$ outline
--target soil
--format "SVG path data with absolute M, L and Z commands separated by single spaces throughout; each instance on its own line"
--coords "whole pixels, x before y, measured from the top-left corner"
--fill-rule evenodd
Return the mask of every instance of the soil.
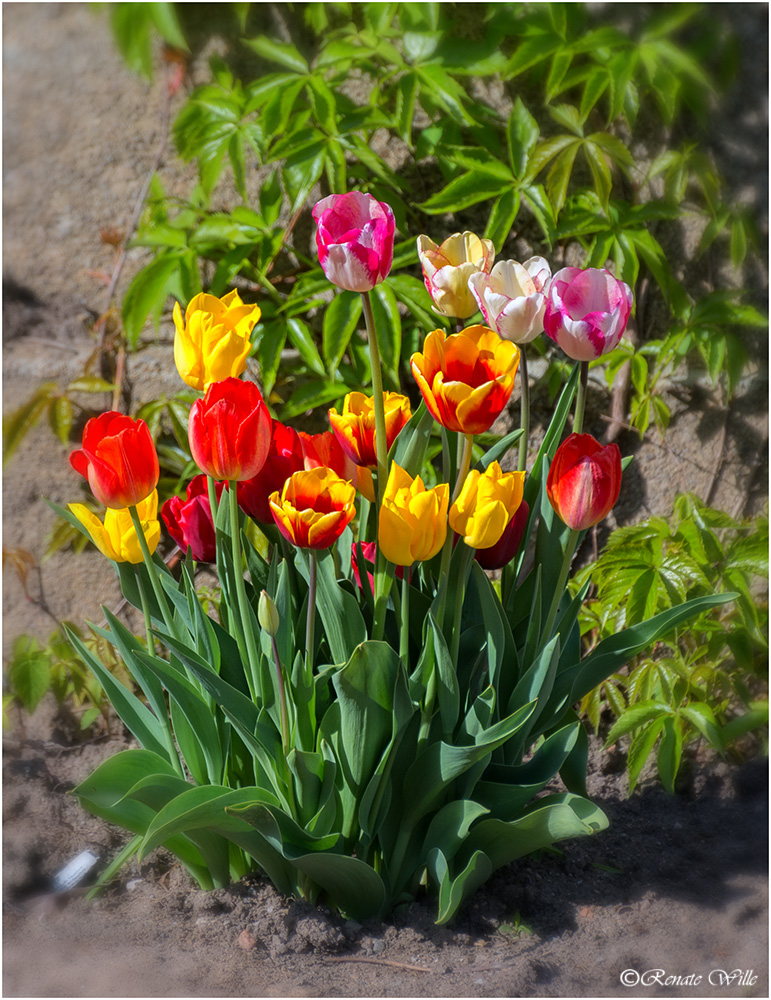
M 95 902 L 85 902 L 82 889 L 52 894 L 52 876 L 84 849 L 99 856 L 99 871 L 125 843 L 124 833 L 85 813 L 67 793 L 103 759 L 131 744 L 121 732 L 83 742 L 75 720 L 46 700 L 31 719 L 22 719 L 3 735 L 4 996 L 768 996 L 767 762 L 721 763 L 701 749 L 694 755 L 677 796 L 667 796 L 649 774 L 629 798 L 622 753 L 591 742 L 589 793 L 611 819 L 608 832 L 508 866 L 467 902 L 449 928 L 436 928 L 431 900 L 420 900 L 385 923 L 358 925 L 279 895 L 257 876 L 211 894 L 198 890 L 161 850 L 140 867 L 130 864 Z M 94 349 L 93 321 L 103 310 L 115 252 L 99 232 L 125 227 L 158 145 L 162 104 L 160 80 L 150 85 L 130 75 L 115 50 L 103 13 L 84 4 L 3 4 L 3 412 L 10 413 L 47 380 L 63 386 L 80 373 Z M 609 527 L 671 512 L 674 494 L 687 489 L 736 516 L 761 513 L 767 505 L 767 338 L 748 332 L 751 364 L 730 409 L 702 382 L 671 387 L 672 424 L 666 441 L 622 433 L 621 451 L 635 456 Z M 710 139 L 713 154 L 767 237 L 767 7 L 734 3 L 730 15 L 743 47 L 739 82 L 719 105 Z M 31 601 L 8 564 L 3 585 L 4 658 L 16 637 L 26 632 L 45 642 L 59 619 L 100 621 L 100 605 L 119 606 L 120 592 L 109 565 L 94 552 L 56 554 L 27 580 Z M 25 549 L 41 564 L 54 517 L 42 496 L 63 504 L 81 498 L 64 449 L 43 423 L 31 430 L 7 467 L 3 485 L 4 549 Z M 178 388 L 166 319 L 157 338 L 126 361 L 133 405 Z M 741 274 L 712 275 L 711 281 L 748 287 L 756 305 L 765 309 L 767 262 L 755 254 Z M 184 193 L 194 180 L 194 171 L 168 155 L 160 171 L 166 191 Z M 586 428 L 602 438 L 608 393 L 593 381 Z M 144 260 L 144 250 L 130 250 L 118 295 Z M 206 50 L 189 68 L 193 83 L 205 77 Z M 646 987 L 634 979 L 647 970 L 661 970 Z M 693 256 L 693 233 L 684 230 L 682 244 Z M 229 192 L 217 193 L 227 209 Z

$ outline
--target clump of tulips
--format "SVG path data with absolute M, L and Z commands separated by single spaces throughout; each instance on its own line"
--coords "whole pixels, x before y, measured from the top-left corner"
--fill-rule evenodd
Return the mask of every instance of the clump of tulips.
M 414 413 L 406 396 L 383 390 L 370 292 L 391 270 L 395 226 L 391 209 L 362 193 L 326 197 L 314 207 L 320 265 L 333 285 L 362 294 L 372 370 L 372 395 L 351 392 L 322 434 L 303 434 L 274 420 L 257 384 L 242 377 L 258 312 L 232 292 L 221 299 L 203 293 L 174 311 L 176 364 L 182 378 L 201 394 L 190 410 L 188 440 L 198 473 L 159 513 L 184 558 L 175 576 L 156 552 L 161 534 L 157 508 L 158 459 L 146 424 L 111 412 L 89 421 L 71 463 L 106 510 L 103 520 L 79 503 L 62 512 L 116 565 L 126 598 L 144 612 L 145 636 L 137 638 L 106 608 L 107 628 L 95 628 L 122 656 L 140 694 L 121 686 L 74 633 L 70 639 L 97 676 L 138 745 L 108 760 L 75 790 L 85 808 L 133 832 L 133 840 L 101 877 L 107 878 L 134 853 L 140 860 L 161 844 L 173 853 L 205 889 L 260 870 L 283 892 L 326 901 L 354 919 L 386 915 L 395 904 L 427 890 L 437 895 L 438 921 L 445 922 L 496 867 L 558 840 L 602 830 L 606 817 L 585 797 L 586 736 L 573 706 L 598 683 L 675 625 L 725 597 L 695 600 L 604 641 L 583 656 L 577 621 L 583 591 L 572 600 L 566 587 L 572 558 L 585 532 L 609 514 L 622 488 L 622 455 L 582 432 L 587 363 L 616 345 L 630 315 L 632 291 L 605 270 L 567 268 L 552 276 L 545 260 L 494 262 L 494 246 L 470 233 L 455 234 L 439 245 L 422 235 L 417 244 L 425 281 L 439 314 L 459 320 L 456 332 L 430 331 L 410 367 L 423 401 Z M 529 469 L 526 345 L 543 331 L 577 362 Z M 522 424 L 484 452 L 478 442 L 507 408 L 519 374 Z M 214 564 L 222 590 L 216 614 L 206 614 L 195 590 L 196 565 Z M 425 462 L 431 435 L 442 439 L 441 472 Z M 266 545 L 256 548 L 250 520 L 258 526 Z M 463 325 L 479 307 L 485 324 Z M 557 774 L 564 790 L 543 791 Z M 500 589 L 485 571 L 501 570 Z M 572 413 L 573 432 L 561 440 Z

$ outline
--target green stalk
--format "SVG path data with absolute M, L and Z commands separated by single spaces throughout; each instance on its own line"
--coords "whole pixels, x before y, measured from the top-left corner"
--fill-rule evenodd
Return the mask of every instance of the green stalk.
M 129 507 L 132 522 L 138 538 L 153 590 L 167 628 L 170 634 L 176 637 L 177 633 L 173 618 L 166 596 L 163 591 L 157 568 L 151 556 L 136 505 Z
M 404 567 L 403 571 L 401 601 L 401 619 L 400 642 L 400 658 L 406 669 L 409 673 L 409 616 L 410 604 L 409 587 L 410 567 Z
M 551 637 L 560 601 L 564 593 L 580 532 L 575 529 L 571 529 L 568 539 L 558 580 L 544 627 L 542 632 L 543 642 L 548 642 Z
M 584 415 L 586 402 L 589 361 L 582 361 L 580 364 L 580 376 L 576 400 L 576 405 L 573 424 L 573 433 L 581 434 L 583 430 Z
M 259 657 L 252 625 L 248 600 L 246 595 L 245 584 L 242 568 L 242 557 L 238 516 L 237 481 L 230 479 L 228 486 L 232 555 L 233 567 L 241 628 L 245 640 L 251 680 L 250 689 L 254 699 L 259 689 L 258 674 Z
M 281 718 L 282 744 L 285 758 L 289 750 L 289 726 L 283 678 L 283 673 L 278 649 L 275 636 L 271 635 L 271 641 L 273 654 L 277 672 Z
M 464 434 L 464 438 L 462 456 L 460 460 L 456 482 L 450 503 L 454 503 L 460 493 L 469 470 L 472 454 L 473 434 Z
M 526 471 L 530 421 L 530 406 L 529 383 L 525 344 L 520 346 L 520 376 L 521 398 L 521 426 L 523 433 L 519 443 L 518 462 L 517 471 Z
M 375 605 L 372 635 L 373 640 L 382 640 L 384 633 L 388 600 L 396 566 L 383 558 L 384 567 L 380 570 L 376 565 L 375 580 Z M 378 563 L 381 555 L 378 549 Z
M 460 631 L 462 611 L 470 565 L 475 551 L 463 542 L 463 549 L 459 572 L 455 605 L 454 610 L 452 632 L 451 659 L 457 670 L 457 663 L 460 639 Z
M 209 499 L 213 525 L 216 525 L 218 506 L 218 502 L 216 492 L 216 484 L 215 480 L 212 476 L 208 475 L 207 476 L 208 499 Z
M 317 551 L 309 548 L 309 576 L 308 605 L 306 625 L 306 674 L 309 679 L 313 674 L 313 651 L 315 639 L 316 596 L 317 584 Z
M 443 629 L 443 622 L 446 606 L 449 583 L 448 577 L 452 553 L 454 545 L 454 533 L 448 524 L 447 535 L 442 552 L 439 574 L 439 585 L 445 584 L 440 601 L 437 616 L 439 627 Z M 450 504 L 454 503 L 462 488 L 469 470 L 472 452 L 473 435 L 465 433 L 464 438 L 462 455 L 460 459 L 458 473 Z
M 145 622 L 147 647 L 149 653 L 154 654 L 154 645 L 148 599 L 145 586 L 138 566 L 134 565 Z M 170 721 L 168 715 L 164 713 L 160 719 L 164 730 L 164 737 L 171 762 L 178 772 L 179 776 L 184 778 L 185 776 L 174 741 Z
M 368 338 L 372 379 L 374 412 L 375 418 L 375 438 L 378 476 L 377 493 L 378 507 L 380 506 L 387 479 L 387 446 L 382 373 L 381 363 L 370 297 L 370 293 L 366 291 L 362 293 L 363 309 Z

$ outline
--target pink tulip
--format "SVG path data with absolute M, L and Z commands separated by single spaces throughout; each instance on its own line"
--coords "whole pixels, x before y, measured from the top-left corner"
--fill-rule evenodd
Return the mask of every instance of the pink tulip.
M 514 260 L 500 261 L 494 265 L 491 273 L 478 272 L 471 274 L 468 280 L 469 286 L 488 326 L 496 330 L 501 337 L 518 344 L 530 343 L 543 329 L 543 319 L 547 302 L 546 290 L 551 274 L 549 264 L 542 257 L 534 257 L 521 264 Z
M 628 322 L 633 300 L 632 290 L 627 284 L 615 278 L 605 269 L 567 267 L 556 273 L 551 282 L 544 320 L 544 331 L 571 358 L 578 361 L 590 361 L 614 349 L 620 341 Z
M 389 273 L 392 265 L 395 227 L 393 212 L 387 204 L 379 202 L 370 195 L 355 191 L 343 195 L 335 194 L 322 199 L 314 206 L 312 214 L 317 223 L 316 239 L 320 263 L 327 278 L 341 289 L 357 292 L 366 292 L 385 279 Z

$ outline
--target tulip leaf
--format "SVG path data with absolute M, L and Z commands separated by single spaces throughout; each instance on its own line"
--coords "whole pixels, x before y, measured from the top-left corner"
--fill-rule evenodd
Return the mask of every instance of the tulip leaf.
M 345 383 L 328 380 L 314 380 L 303 385 L 291 394 L 289 401 L 281 407 L 280 417 L 285 421 L 310 411 L 315 408 L 327 405 L 338 400 L 345 394 L 346 388 Z
M 334 562 L 329 552 L 318 553 L 317 564 L 317 606 L 323 625 L 333 662 L 337 664 L 346 664 L 357 649 L 367 638 L 367 629 L 357 599 L 336 578 Z
M 607 828 L 608 822 L 601 810 L 588 800 L 570 793 L 561 793 L 538 800 L 523 816 L 508 822 L 493 818 L 483 819 L 472 828 L 459 855 L 460 863 L 471 858 L 476 851 L 482 850 L 490 860 L 493 871 L 510 862 L 559 841 L 578 836 L 593 834 Z
M 427 863 L 429 874 L 438 887 L 438 913 L 436 924 L 440 926 L 447 923 L 456 913 L 463 900 L 467 898 L 488 879 L 493 870 L 489 858 L 481 851 L 477 851 L 472 855 L 463 871 L 454 878 L 451 877 L 446 858 L 441 850 L 435 849 L 428 854 Z

